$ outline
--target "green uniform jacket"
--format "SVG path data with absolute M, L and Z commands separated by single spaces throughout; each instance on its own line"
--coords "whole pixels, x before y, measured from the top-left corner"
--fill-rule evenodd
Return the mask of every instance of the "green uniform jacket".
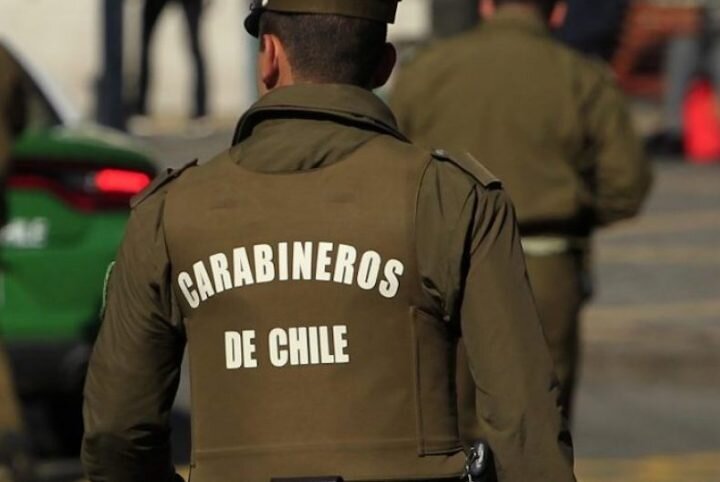
M 623 95 L 617 88 L 611 73 L 603 64 L 585 58 L 554 40 L 539 17 L 507 7 L 475 30 L 431 47 L 403 69 L 394 90 L 391 103 L 404 133 L 421 145 L 432 146 L 438 143 L 461 152 L 469 151 L 503 181 L 516 205 L 522 233 L 586 235 L 594 228 L 633 216 L 638 212 L 651 184 L 651 170 L 632 125 Z
M 203 232 L 203 218 L 198 214 L 197 229 L 180 216 L 184 198 L 194 219 L 193 203 L 198 203 L 209 177 L 231 172 L 227 166 L 234 162 L 246 171 L 273 174 L 312 170 L 333 166 L 372 144 L 377 150 L 370 167 L 399 161 L 393 153 L 404 152 L 426 159 L 415 201 L 415 240 L 418 283 L 440 321 L 462 328 L 468 363 L 477 388 L 477 413 L 482 434 L 494 449 L 500 482 L 573 481 L 572 444 L 557 409 L 557 386 L 529 287 L 512 204 L 500 184 L 473 160 L 456 161 L 443 154 L 422 150 L 402 141 L 391 112 L 376 96 L 359 88 L 337 85 L 301 85 L 276 90 L 259 101 L 243 118 L 238 132 L 239 145 L 206 165 L 188 169 L 177 181 L 161 183 L 135 205 L 110 282 L 103 324 L 90 364 L 85 394 L 85 435 L 82 458 L 88 475 L 93 482 L 170 481 L 174 475 L 169 453 L 169 414 L 178 383 L 182 352 L 189 335 L 191 357 L 216 357 L 215 345 L 193 336 L 182 316 L 190 310 L 170 278 L 176 267 L 170 253 L 183 251 L 183 240 L 177 238 L 179 222 L 194 237 Z M 405 473 L 412 473 L 431 459 L 454 463 L 452 473 L 459 474 L 462 457 L 455 448 L 421 458 L 415 450 L 409 459 L 390 450 L 375 462 L 393 473 L 401 462 Z M 218 438 L 240 426 L 232 420 L 252 420 L 253 413 L 227 413 L 222 424 L 202 428 L 201 439 Z M 212 406 L 211 395 L 193 389 L 194 406 Z M 193 414 L 193 421 L 214 420 L 213 414 Z M 201 306 L 206 322 L 212 318 L 212 308 Z M 393 340 L 378 340 L 378 351 L 391 344 Z M 379 166 L 365 176 L 384 176 Z M 282 427 L 269 423 L 267 430 L 282 433 Z M 346 419 L 350 429 L 364 417 Z M 231 458 L 225 467 L 225 473 L 233 473 Z M 187 243 L 217 243 L 199 238 Z M 194 453 L 209 448 L 194 443 Z M 339 396 L 328 386 L 327 397 Z M 348 473 L 361 473 L 357 467 L 350 467 Z M 307 216 L 299 204 L 298 217 Z M 454 403 L 444 411 L 456 412 Z M 228 403 L 218 398 L 218 408 Z M 216 479 L 200 475 L 199 481 Z M 297 218 L 290 211 L 287 222 Z M 342 466 L 334 472 L 343 475 Z

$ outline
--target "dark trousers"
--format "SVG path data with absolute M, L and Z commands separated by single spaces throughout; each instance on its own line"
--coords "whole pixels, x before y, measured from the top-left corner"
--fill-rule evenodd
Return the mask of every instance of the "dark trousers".
M 205 63 L 200 43 L 200 26 L 203 6 L 201 0 L 174 0 L 180 2 L 185 14 L 188 30 L 189 45 L 193 59 L 195 71 L 194 90 L 194 109 L 193 114 L 196 118 L 207 114 L 207 91 Z M 150 60 L 150 51 L 153 34 L 159 18 L 163 10 L 171 0 L 146 0 L 144 5 L 142 36 L 141 67 L 138 104 L 137 109 L 140 114 L 147 113 L 147 97 L 151 77 Z
M 536 301 L 538 312 L 560 384 L 560 401 L 564 414 L 571 420 L 580 353 L 580 330 L 579 317 L 581 309 L 587 298 L 585 259 L 584 253 L 574 252 L 563 254 L 544 256 L 526 256 L 528 274 Z
M 602 58 L 607 61 L 611 60 L 616 50 L 625 16 L 631 1 L 625 0 L 569 0 L 568 5 L 568 17 L 558 34 L 560 39 L 572 47 L 584 53 Z

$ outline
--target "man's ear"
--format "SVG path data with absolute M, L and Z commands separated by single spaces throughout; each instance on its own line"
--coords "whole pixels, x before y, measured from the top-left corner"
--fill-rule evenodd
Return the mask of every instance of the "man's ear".
M 496 10 L 496 6 L 494 0 L 479 0 L 478 7 L 478 12 L 481 19 L 489 19 L 494 15 Z
M 386 43 L 383 52 L 380 62 L 377 67 L 370 86 L 371 89 L 375 89 L 384 86 L 389 79 L 393 71 L 397 61 L 397 52 L 394 46 L 390 43 Z
M 266 34 L 261 37 L 262 46 L 259 55 L 258 73 L 261 82 L 268 91 L 273 89 L 278 85 L 280 77 L 280 64 L 278 46 L 277 44 L 278 40 L 275 36 Z
M 565 1 L 561 1 L 556 4 L 551 13 L 549 20 L 549 26 L 553 29 L 557 29 L 561 28 L 564 24 L 567 17 L 568 11 L 568 5 Z

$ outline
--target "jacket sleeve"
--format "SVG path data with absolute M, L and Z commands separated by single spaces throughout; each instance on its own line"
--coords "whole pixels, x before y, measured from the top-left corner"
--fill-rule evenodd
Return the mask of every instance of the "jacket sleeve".
M 470 206 L 474 206 L 473 223 L 467 238 L 465 279 L 460 311 L 462 337 L 470 371 L 475 384 L 477 417 L 480 432 L 487 440 L 494 454 L 499 482 L 574 482 L 572 442 L 558 407 L 558 388 L 550 355 L 546 344 L 529 285 L 513 207 L 503 190 L 482 190 L 478 188 Z
M 167 482 L 178 479 L 171 458 L 169 417 L 179 381 L 185 338 L 170 286 L 170 276 L 161 219 L 162 199 L 159 195 L 138 206 L 133 212 L 117 259 L 106 286 L 107 297 L 101 329 L 91 359 L 85 389 L 84 412 L 85 433 L 82 450 L 82 463 L 91 482 L 139 482 L 150 481 Z
M 639 212 L 652 184 L 652 174 L 651 165 L 645 154 L 641 141 L 632 124 L 625 97 L 604 67 L 603 71 L 586 95 L 585 112 L 584 119 L 590 143 L 595 155 L 593 177 L 595 197 L 594 206 L 596 224 L 602 226 L 633 217 Z

